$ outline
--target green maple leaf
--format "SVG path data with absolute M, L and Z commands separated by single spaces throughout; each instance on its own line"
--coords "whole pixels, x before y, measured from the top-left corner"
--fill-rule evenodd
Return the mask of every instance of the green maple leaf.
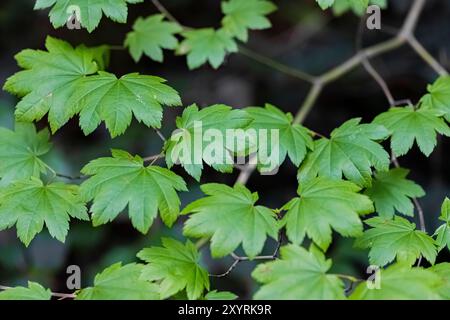
M 256 129 L 258 133 L 262 130 L 278 130 L 279 137 L 278 141 L 279 157 L 277 157 L 277 162 L 280 166 L 284 161 L 287 155 L 296 166 L 299 166 L 306 156 L 308 149 L 314 149 L 314 143 L 308 129 L 298 124 L 293 124 L 293 116 L 289 113 L 285 113 L 273 105 L 267 104 L 266 103 L 265 108 L 255 107 L 250 107 L 245 109 L 253 119 L 253 121 L 248 128 Z M 274 146 L 270 143 L 268 146 L 268 150 L 262 150 L 265 156 L 269 156 L 273 151 Z M 260 153 L 257 159 L 264 161 L 263 157 Z
M 326 260 L 323 254 L 318 249 L 309 251 L 296 245 L 291 244 L 280 248 L 281 259 L 271 262 L 261 264 L 253 271 L 252 275 L 258 282 L 262 283 L 262 287 L 256 292 L 254 299 L 259 300 L 273 299 L 288 300 L 326 300 L 345 299 L 344 290 L 344 284 L 336 275 L 326 274 L 332 264 L 332 260 Z
M 205 295 L 204 300 L 234 300 L 238 298 L 236 295 L 230 292 L 224 291 L 220 291 L 214 290 L 209 292 Z
M 347 121 L 342 125 L 332 131 L 330 139 L 324 138 L 315 141 L 314 151 L 309 154 L 299 170 L 299 180 L 306 180 L 317 175 L 338 179 L 344 177 L 362 186 L 370 186 L 372 178 L 372 173 L 371 166 L 380 171 L 385 171 L 389 169 L 390 159 L 389 155 L 378 142 L 387 138 L 389 133 L 383 126 L 371 124 L 360 124 L 360 118 L 356 118 Z
M 443 203 L 441 209 L 441 216 L 440 214 L 439 220 L 444 221 L 444 222 L 445 223 L 438 227 L 439 228 L 435 231 L 434 236 L 436 236 L 436 245 L 438 246 L 438 250 L 440 251 L 445 247 L 447 246 L 450 251 L 450 199 L 446 198 Z
M 410 171 L 402 168 L 396 168 L 386 172 L 377 172 L 373 181 L 371 187 L 367 188 L 364 193 L 370 197 L 374 202 L 377 213 L 382 217 L 389 219 L 393 217 L 396 211 L 407 216 L 414 216 L 414 206 L 410 198 L 421 197 L 425 195 L 424 190 L 418 185 L 412 181 L 405 178 Z
M 300 185 L 298 191 L 299 197 L 293 199 L 285 205 L 282 209 L 287 211 L 282 221 L 285 226 L 289 240 L 296 244 L 301 244 L 306 234 L 321 248 L 326 251 L 332 240 L 332 228 L 340 234 L 344 236 L 360 236 L 364 228 L 359 215 L 373 212 L 373 207 L 372 203 L 368 197 L 357 193 L 361 188 L 350 182 L 341 180 L 337 181 L 326 178 L 316 178 Z
M 30 180 L 22 180 L 14 182 L 0 190 L 0 231 L 16 225 L 18 237 L 27 247 L 35 236 L 43 230 L 44 222 L 51 236 L 62 242 L 64 242 L 69 229 L 69 221 L 71 217 L 82 220 L 89 220 L 84 202 L 81 199 L 78 186 L 59 183 L 44 184 L 41 180 L 32 177 Z
M 355 245 L 362 248 L 370 248 L 369 259 L 371 263 L 379 266 L 383 266 L 391 262 L 396 258 L 399 261 L 412 265 L 421 255 L 433 265 L 437 254 L 434 240 L 423 231 L 416 230 L 416 225 L 401 217 L 395 215 L 394 220 L 388 220 L 378 217 L 364 220 L 372 228 L 364 232 L 363 236 L 357 239 Z
M 49 14 L 52 25 L 56 28 L 58 28 L 66 24 L 72 15 L 75 7 L 79 9 L 80 16 L 78 17 L 80 24 L 90 32 L 92 32 L 99 24 L 103 14 L 112 20 L 119 23 L 126 23 L 128 11 L 127 3 L 131 3 L 131 4 L 143 2 L 143 0 L 36 0 L 34 9 L 37 10 L 52 7 Z
M 83 198 L 87 201 L 93 200 L 93 204 L 90 209 L 94 226 L 101 225 L 113 220 L 128 206 L 128 210 L 133 226 L 142 233 L 147 233 L 159 211 L 162 219 L 166 225 L 171 226 L 177 219 L 179 212 L 180 201 L 176 191 L 187 191 L 185 183 L 183 179 L 167 169 L 156 166 L 145 166 L 143 159 L 138 156 L 133 157 L 125 151 L 113 150 L 112 157 L 99 158 L 88 163 L 82 170 L 83 174 L 92 176 L 81 185 L 81 191 Z
M 429 270 L 433 272 L 439 276 L 441 280 L 440 283 L 435 290 L 436 290 L 443 299 L 450 300 L 450 263 L 446 262 L 447 263 L 443 263 L 437 264 L 428 269 Z
M 227 53 L 237 52 L 238 48 L 236 43 L 232 37 L 223 29 L 215 30 L 211 28 L 202 28 L 204 29 L 191 30 L 183 32 L 182 34 L 185 38 L 177 50 L 177 54 L 187 54 L 187 63 L 190 70 L 195 69 L 208 62 L 216 70 L 223 62 Z
M 406 154 L 412 147 L 415 140 L 422 153 L 428 157 L 436 146 L 437 142 L 436 136 L 437 132 L 446 136 L 450 136 L 450 129 L 443 119 L 439 117 L 443 114 L 438 111 L 426 108 L 421 108 L 416 110 L 412 107 L 392 108 L 388 111 L 379 115 L 375 118 L 374 123 L 383 125 L 392 132 L 391 143 L 391 150 L 398 156 Z
M 94 131 L 100 124 L 103 119 L 112 137 L 123 134 L 130 124 L 133 116 L 139 121 L 150 127 L 160 128 L 163 111 L 162 113 L 162 104 L 170 106 L 176 106 L 181 105 L 181 100 L 177 92 L 169 86 L 164 84 L 165 80 L 161 78 L 152 76 L 142 75 L 135 73 L 125 75 L 118 79 L 116 76 L 110 73 L 100 71 L 98 75 L 87 77 L 81 81 L 76 91 L 67 103 L 74 110 L 80 113 L 80 125 L 83 131 L 86 135 Z
M 28 287 L 18 287 L 10 288 L 0 292 L 0 300 L 50 300 L 52 295 L 51 291 L 48 289 L 46 289 L 39 284 L 34 282 L 28 282 Z
M 143 18 L 139 17 L 135 22 L 133 26 L 133 31 L 128 33 L 125 40 L 125 47 L 129 47 L 130 53 L 136 62 L 140 60 L 143 54 L 158 62 L 163 62 L 163 49 L 175 49 L 178 45 L 178 39 L 173 35 L 182 31 L 182 28 L 177 23 L 164 21 L 164 15 L 158 14 Z
M 195 300 L 201 297 L 205 289 L 208 290 L 210 285 L 208 272 L 204 268 L 200 266 L 200 256 L 194 244 L 188 240 L 185 244 L 170 238 L 162 238 L 163 247 L 158 247 L 146 248 L 139 252 L 137 256 L 149 264 L 144 267 L 141 275 L 141 279 L 149 281 L 160 281 L 160 289 L 161 299 L 165 299 L 186 288 L 187 295 L 190 300 Z
M 423 107 L 432 109 L 443 113 L 447 121 L 450 121 L 450 76 L 440 76 L 432 85 L 428 85 L 427 89 L 428 93 L 424 96 L 422 98 L 420 102 Z
M 203 168 L 203 162 L 221 172 L 232 172 L 234 167 L 234 163 L 231 151 L 231 143 L 227 138 L 226 130 L 231 129 L 245 128 L 251 121 L 251 119 L 244 110 L 234 110 L 230 107 L 225 105 L 215 105 L 199 110 L 196 105 L 191 105 L 184 110 L 182 116 L 176 119 L 177 129 L 166 143 L 166 163 L 170 169 L 176 162 L 182 165 L 186 171 L 199 182 Z M 210 129 L 220 133 L 225 140 L 216 138 L 206 141 L 206 134 Z
M 277 7 L 272 2 L 264 0 L 230 0 L 221 2 L 222 11 L 225 15 L 222 21 L 223 28 L 231 35 L 236 37 L 242 41 L 247 42 L 248 38 L 248 30 L 263 30 L 271 27 L 271 23 L 265 16 L 275 11 Z
M 4 128 L 0 128 L 0 174 L 1 180 L 0 185 L 6 185 L 12 181 L 32 177 L 30 176 L 38 177 L 42 173 L 47 172 L 48 166 L 39 158 L 47 153 L 51 147 L 49 140 L 49 132 L 45 129 L 37 133 L 33 124 L 17 122 L 15 125 L 15 132 Z
M 122 263 L 119 262 L 107 268 L 95 277 L 94 286 L 80 290 L 77 294 L 76 300 L 160 300 L 159 287 L 157 284 L 140 279 L 144 267 L 143 265 L 133 263 L 122 266 Z
M 323 10 L 327 9 L 331 7 L 332 7 L 335 2 L 335 0 L 316 0 L 316 1 Z
M 202 185 L 201 189 L 207 196 L 191 203 L 183 209 L 182 214 L 192 213 L 189 217 L 184 226 L 184 235 L 191 237 L 211 237 L 211 252 L 214 257 L 222 257 L 231 253 L 242 243 L 245 253 L 251 258 L 259 254 L 262 250 L 266 241 L 267 235 L 275 239 L 277 238 L 278 226 L 275 213 L 271 210 L 262 206 L 254 206 L 258 198 L 258 193 L 251 193 L 244 185 L 236 184 L 233 188 L 225 185 L 212 183 Z
M 96 51 L 80 46 L 74 49 L 69 43 L 47 36 L 46 43 L 47 51 L 25 49 L 15 56 L 19 66 L 25 69 L 8 78 L 4 86 L 4 90 L 24 98 L 17 104 L 15 113 L 17 120 L 28 122 L 41 120 L 48 112 L 48 119 L 53 133 L 62 126 L 77 112 L 68 106 L 67 102 L 76 89 L 78 85 L 86 75 L 95 73 L 98 69 L 95 59 Z
M 404 264 L 394 264 L 386 269 L 378 271 L 379 281 L 379 287 L 370 289 L 365 281 L 359 284 L 349 298 L 353 300 L 409 300 L 440 299 L 441 297 L 438 291 L 439 286 L 442 280 L 438 275 L 429 269 L 425 269 L 416 267 L 413 268 Z

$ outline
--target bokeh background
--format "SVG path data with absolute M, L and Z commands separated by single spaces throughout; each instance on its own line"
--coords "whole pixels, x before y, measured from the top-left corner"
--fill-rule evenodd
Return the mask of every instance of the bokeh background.
M 0 232 L 0 285 L 24 284 L 28 279 L 39 282 L 55 291 L 66 291 L 66 267 L 73 264 L 81 266 L 83 286 L 90 285 L 96 273 L 113 263 L 120 261 L 125 263 L 136 261 L 135 255 L 141 248 L 151 245 L 159 245 L 161 236 L 172 236 L 181 239 L 182 218 L 172 230 L 157 221 L 146 236 L 133 229 L 125 213 L 112 223 L 95 228 L 86 222 L 73 221 L 66 244 L 59 243 L 44 232 L 33 241 L 27 250 L 16 237 L 15 229 Z M 153 62 L 145 57 L 136 65 L 126 50 L 112 50 L 109 71 L 120 75 L 132 72 L 161 76 L 180 92 L 185 107 L 194 102 L 201 106 L 224 103 L 237 108 L 269 102 L 286 111 L 296 113 L 310 86 L 306 83 L 271 69 L 241 54 L 228 56 L 224 65 L 216 71 L 206 66 L 191 72 L 187 69 L 185 58 L 166 51 L 164 64 Z M 312 74 L 320 74 L 351 56 L 355 51 L 355 40 L 360 19 L 351 12 L 336 18 L 329 12 L 322 12 L 313 0 L 280 0 L 275 2 L 280 9 L 270 16 L 274 28 L 264 31 L 252 32 L 247 46 L 256 52 Z M 48 10 L 33 11 L 34 0 L 1 0 L 0 5 L 0 82 L 19 70 L 13 56 L 24 48 L 43 49 L 46 35 L 61 38 L 75 45 L 82 43 L 91 46 L 106 44 L 121 46 L 136 17 L 158 13 L 150 1 L 129 6 L 128 24 L 117 24 L 104 18 L 99 27 L 91 34 L 84 30 L 53 29 L 47 16 Z M 83 135 L 75 118 L 52 137 L 54 148 L 46 159 L 58 172 L 77 176 L 82 166 L 94 158 L 109 155 L 109 148 L 119 148 L 145 156 L 159 153 L 162 143 L 153 130 L 134 122 L 124 135 L 112 140 L 103 126 L 87 138 Z M 381 90 L 363 68 L 359 67 L 349 74 L 326 87 L 304 125 L 327 136 L 331 130 L 349 118 L 362 117 L 366 122 L 389 107 Z M 410 177 L 426 189 L 427 195 L 420 200 L 425 212 L 427 229 L 432 232 L 437 228 L 440 206 L 445 196 L 449 194 L 450 168 L 448 159 L 450 140 L 443 138 L 431 156 L 427 158 L 415 149 L 406 156 L 399 159 L 402 166 L 411 169 Z M 404 47 L 372 60 L 373 64 L 389 85 L 396 99 L 410 99 L 415 103 L 425 93 L 426 85 L 436 78 L 434 72 L 418 58 L 410 48 Z M 450 69 L 450 0 L 429 0 L 420 20 L 417 32 L 418 38 L 446 68 Z M 261 204 L 277 209 L 297 194 L 296 168 L 287 161 L 276 176 L 253 175 L 248 184 L 250 190 L 259 192 Z M 220 26 L 220 0 L 168 0 L 162 2 L 182 24 L 194 27 Z M 363 277 L 368 264 L 367 252 L 353 248 L 353 240 L 336 237 L 328 255 L 334 262 L 333 271 Z M 369 45 L 388 38 L 400 26 L 412 0 L 390 0 L 388 9 L 382 12 L 383 31 L 364 31 L 364 45 Z M 243 262 L 227 277 L 213 280 L 213 287 L 222 290 L 229 290 L 244 298 L 250 298 L 256 287 L 250 275 L 256 263 Z M 14 107 L 18 100 L 5 92 L 0 92 L 0 126 L 12 127 Z M 202 252 L 204 263 L 213 275 L 226 271 L 232 262 L 231 257 L 213 261 L 206 247 Z M 174 169 L 188 181 L 190 193 L 181 193 L 183 205 L 201 196 L 198 184 L 178 167 Z M 224 175 L 206 168 L 201 183 L 209 182 L 234 183 L 238 173 Z M 181 114 L 182 108 L 166 109 L 162 131 L 168 137 L 174 128 L 176 116 Z M 448 251 L 444 250 L 438 257 L 439 261 L 450 260 Z M 266 250 L 269 255 L 276 244 L 268 243 Z M 37 125 L 42 128 L 48 124 L 43 120 Z

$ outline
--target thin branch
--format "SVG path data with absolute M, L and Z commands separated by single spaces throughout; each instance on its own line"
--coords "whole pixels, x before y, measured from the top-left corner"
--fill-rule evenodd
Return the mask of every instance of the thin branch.
M 169 20 L 185 28 L 165 7 L 161 4 L 159 0 L 152 0 L 153 5 Z
M 82 175 L 76 176 L 72 176 L 59 173 L 56 173 L 56 176 L 62 178 L 69 180 L 82 180 L 87 178 L 86 176 Z
M 162 141 L 164 142 L 168 141 L 167 140 L 163 134 L 159 129 L 155 128 L 154 129 L 154 130 Z
M 418 55 L 434 70 L 441 76 L 445 76 L 449 74 L 448 73 L 446 69 L 432 56 L 414 36 L 411 36 L 408 40 L 408 42 Z
M 309 113 L 313 107 L 321 92 L 323 88 L 323 84 L 322 81 L 315 81 L 302 105 L 296 115 L 294 121 L 295 124 L 298 124 L 303 123 Z

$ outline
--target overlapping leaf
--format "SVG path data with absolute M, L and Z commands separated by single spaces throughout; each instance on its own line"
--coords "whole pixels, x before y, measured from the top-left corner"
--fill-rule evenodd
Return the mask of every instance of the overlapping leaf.
M 105 121 L 107 127 L 112 137 L 123 134 L 130 124 L 133 116 L 139 121 L 150 127 L 154 127 L 158 128 L 161 126 L 162 112 L 162 104 L 170 106 L 174 106 L 181 105 L 181 101 L 177 92 L 169 86 L 163 83 L 166 81 L 162 78 L 134 73 L 125 75 L 119 78 L 110 73 L 100 71 L 98 75 L 88 77 L 82 80 L 78 86 L 76 91 L 67 103 L 72 109 L 80 113 L 80 125 L 84 133 L 88 134 L 93 131 L 100 125 L 101 121 Z
M 444 263 L 437 264 L 428 269 L 433 272 L 439 276 L 441 280 L 436 290 L 443 299 L 450 300 L 450 263 L 446 262 Z
M 371 263 L 380 266 L 384 266 L 396 259 L 401 262 L 412 265 L 421 255 L 433 265 L 437 254 L 434 240 L 423 231 L 416 230 L 416 225 L 403 218 L 397 216 L 392 220 L 388 220 L 378 217 L 372 218 L 365 221 L 372 228 L 364 232 L 363 236 L 357 239 L 355 244 L 357 247 L 370 248 L 369 259 Z
M 236 37 L 242 41 L 247 42 L 248 38 L 248 30 L 259 30 L 266 29 L 271 27 L 271 23 L 265 16 L 276 10 L 276 6 L 271 1 L 261 0 L 229 0 L 221 2 L 222 11 L 225 15 L 222 21 L 223 28 L 231 35 Z
M 257 193 L 251 193 L 244 185 L 236 184 L 233 188 L 225 185 L 212 183 L 202 185 L 201 189 L 207 196 L 198 200 L 193 202 L 183 209 L 182 213 L 185 214 L 191 213 L 184 227 L 184 235 L 191 237 L 211 237 L 211 252 L 214 257 L 221 257 L 231 253 L 242 243 L 243 248 L 245 252 L 249 257 L 253 257 L 259 254 L 263 249 L 267 236 L 277 239 L 278 226 L 275 213 L 271 210 L 262 206 L 254 206 L 258 198 Z
M 140 60 L 143 54 L 158 62 L 163 62 L 163 49 L 175 49 L 178 45 L 178 39 L 173 35 L 182 31 L 182 28 L 176 23 L 165 21 L 162 13 L 144 18 L 138 18 L 133 25 L 133 31 L 128 33 L 125 40 L 125 46 L 128 47 L 133 58 L 136 62 Z
M 422 106 L 426 108 L 430 108 L 439 112 L 442 112 L 447 120 L 448 122 L 450 119 L 450 76 L 442 76 L 437 79 L 432 85 L 428 85 L 427 89 L 429 93 L 422 97 L 420 102 Z
M 350 10 L 352 10 L 356 14 L 361 16 L 365 13 L 367 8 L 369 4 L 372 5 L 376 5 L 383 9 L 387 7 L 387 0 L 334 0 L 334 3 L 332 7 L 334 14 L 341 15 L 345 13 Z
M 389 219 L 393 217 L 396 211 L 407 216 L 414 216 L 414 207 L 411 198 L 424 196 L 425 194 L 424 190 L 418 185 L 412 181 L 405 178 L 410 171 L 402 168 L 396 168 L 386 172 L 377 172 L 371 186 L 365 190 L 365 194 L 369 196 L 374 202 L 376 211 L 381 217 Z
M 145 0 L 36 0 L 34 9 L 37 10 L 52 7 L 49 14 L 50 20 L 55 28 L 65 25 L 75 12 L 80 14 L 77 18 L 82 26 L 91 32 L 98 26 L 103 14 L 115 22 L 126 23 L 128 11 L 127 4 L 143 2 Z
M 324 138 L 315 141 L 315 146 L 314 151 L 309 154 L 299 171 L 299 180 L 307 180 L 317 175 L 338 179 L 344 177 L 362 186 L 370 186 L 371 182 L 372 166 L 379 171 L 384 171 L 388 170 L 390 162 L 389 155 L 378 142 L 387 138 L 389 133 L 382 125 L 366 124 L 360 124 L 361 119 L 356 118 L 347 121 L 338 128 L 334 129 L 330 139 Z
M 51 236 L 62 242 L 64 242 L 69 229 L 69 222 L 70 218 L 74 218 L 84 220 L 89 220 L 84 202 L 81 199 L 78 186 L 59 183 L 44 184 L 40 179 L 32 178 L 29 180 L 20 180 L 14 182 L 0 190 L 0 231 L 16 225 L 18 237 L 27 247 L 35 236 L 42 231 L 45 224 Z
M 368 286 L 366 282 L 361 282 L 356 288 L 349 298 L 355 300 L 422 300 L 429 299 L 433 300 L 442 298 L 439 292 L 439 288 L 441 284 L 442 280 L 439 275 L 429 269 L 425 269 L 416 267 L 411 267 L 404 264 L 394 264 L 386 269 L 378 271 L 379 283 L 379 287 L 375 288 Z M 377 284 L 373 283 L 374 287 Z
M 243 128 L 247 126 L 251 119 L 244 110 L 234 110 L 230 107 L 225 105 L 215 105 L 199 110 L 196 105 L 191 105 L 184 110 L 182 116 L 177 118 L 176 122 L 178 130 L 175 131 L 166 145 L 166 161 L 169 169 L 176 163 L 181 164 L 186 171 L 197 180 L 200 180 L 204 162 L 220 172 L 232 172 L 233 168 L 233 150 L 227 146 L 231 146 L 231 137 L 227 130 Z
M 40 158 L 50 150 L 51 146 L 49 139 L 49 132 L 45 129 L 37 133 L 33 124 L 16 122 L 14 132 L 5 128 L 0 128 L 0 176 L 1 180 L 0 185 L 6 185 L 12 181 L 28 178 L 32 176 L 37 177 L 42 173 L 46 172 L 48 167 Z
M 10 288 L 0 292 L 0 300 L 50 300 L 52 295 L 51 291 L 43 287 L 39 284 L 34 282 L 28 282 L 28 287 L 18 287 Z
M 67 102 L 85 76 L 94 73 L 98 70 L 97 64 L 94 60 L 99 53 L 83 46 L 74 48 L 66 42 L 47 36 L 46 45 L 47 51 L 26 49 L 16 55 L 17 62 L 24 70 L 17 73 L 9 78 L 4 85 L 4 89 L 23 98 L 16 106 L 16 118 L 20 121 L 29 121 L 40 120 L 48 112 L 48 119 L 53 132 L 63 126 L 77 111 L 70 108 Z
M 400 156 L 406 154 L 412 147 L 415 141 L 424 155 L 429 156 L 437 144 L 437 133 L 450 137 L 450 128 L 441 117 L 443 112 L 427 108 L 421 108 L 416 110 L 411 107 L 392 108 L 388 111 L 379 115 L 375 118 L 374 123 L 383 125 L 392 132 L 391 141 L 391 148 L 395 155 Z
M 313 149 L 314 144 L 308 129 L 298 124 L 293 124 L 293 116 L 289 113 L 285 113 L 273 105 L 266 104 L 265 108 L 255 107 L 250 107 L 245 109 L 253 119 L 253 121 L 248 128 L 255 129 L 258 137 L 258 149 L 259 147 L 258 159 L 262 168 L 266 166 L 265 161 L 273 157 L 272 152 L 278 151 L 274 158 L 277 165 L 281 165 L 284 161 L 287 155 L 296 166 L 299 166 L 305 157 L 308 150 Z M 267 129 L 267 135 L 263 135 L 267 141 L 261 141 L 261 136 L 258 134 Z M 274 130 L 277 134 L 276 139 L 272 137 Z
M 143 249 L 138 253 L 138 257 L 148 263 L 142 270 L 141 279 L 149 281 L 160 281 L 160 289 L 161 299 L 165 299 L 185 289 L 189 299 L 194 300 L 199 298 L 203 295 L 204 289 L 209 290 L 209 277 L 208 273 L 204 268 L 200 266 L 200 256 L 194 244 L 188 240 L 185 244 L 170 238 L 162 238 L 163 247 L 154 247 Z
M 195 69 L 208 62 L 216 70 L 223 62 L 227 53 L 237 52 L 238 48 L 235 41 L 225 30 L 221 29 L 215 30 L 211 28 L 204 28 L 202 29 L 191 30 L 181 33 L 186 38 L 180 45 L 176 52 L 179 54 L 187 54 L 187 61 L 189 69 Z
M 282 208 L 287 211 L 282 223 L 286 226 L 287 235 L 290 241 L 296 244 L 301 244 L 306 234 L 309 237 L 320 247 L 326 251 L 332 240 L 332 228 L 344 236 L 358 236 L 362 234 L 363 226 L 359 215 L 373 212 L 373 207 L 372 203 L 368 197 L 357 193 L 361 188 L 349 181 L 337 181 L 326 178 L 316 178 L 300 185 L 298 191 L 299 197 L 293 199 Z
M 271 262 L 261 264 L 253 271 L 252 275 L 258 282 L 262 283 L 262 287 L 257 291 L 254 297 L 255 299 L 286 300 L 318 300 L 345 299 L 344 290 L 344 283 L 336 275 L 326 274 L 332 264 L 332 260 L 326 260 L 323 254 L 317 250 L 310 250 L 309 252 L 304 248 L 291 244 L 281 248 L 281 259 Z
M 167 169 L 156 166 L 145 166 L 143 159 L 138 156 L 134 157 L 124 151 L 112 150 L 112 157 L 100 158 L 92 161 L 81 170 L 83 174 L 92 176 L 81 185 L 81 193 L 86 201 L 94 200 L 91 207 L 92 219 L 94 226 L 101 225 L 113 220 L 128 206 L 128 212 L 134 227 L 142 233 L 147 233 L 159 211 L 162 219 L 166 225 L 171 226 L 178 217 L 180 201 L 176 191 L 187 191 L 185 183 L 183 179 Z
M 438 247 L 439 251 L 446 247 L 450 250 L 450 199 L 446 198 L 443 203 L 441 209 L 441 216 L 440 214 L 439 220 L 443 221 L 445 223 L 438 227 L 438 228 L 435 232 L 434 236 L 436 236 L 436 244 Z
M 122 263 L 119 262 L 107 268 L 95 277 L 94 286 L 80 290 L 77 294 L 77 300 L 160 300 L 159 287 L 157 284 L 146 281 L 140 278 L 144 265 L 132 263 L 122 266 Z

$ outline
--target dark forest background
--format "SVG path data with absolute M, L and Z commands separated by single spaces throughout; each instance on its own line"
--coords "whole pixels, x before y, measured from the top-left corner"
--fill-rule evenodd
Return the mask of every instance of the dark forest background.
M 159 243 L 161 235 L 181 236 L 182 219 L 173 229 L 169 229 L 159 222 L 155 223 L 147 235 L 140 235 L 132 226 L 126 214 L 111 223 L 94 229 L 88 222 L 72 221 L 66 244 L 59 243 L 44 232 L 35 239 L 27 250 L 16 237 L 15 229 L 0 232 L 0 283 L 4 285 L 24 284 L 28 280 L 37 281 L 56 291 L 68 291 L 65 287 L 67 266 L 73 264 L 81 266 L 84 286 L 91 284 L 95 274 L 114 262 L 136 262 L 135 254 L 143 247 Z M 184 107 L 194 102 L 201 106 L 223 103 L 237 108 L 272 103 L 285 111 L 296 112 L 306 95 L 309 84 L 268 68 L 241 54 L 228 56 L 224 65 L 217 71 L 207 66 L 189 72 L 184 58 L 166 51 L 164 64 L 157 63 L 145 57 L 136 65 L 127 51 L 113 50 L 108 70 L 119 75 L 132 72 L 161 76 L 182 95 Z M 273 24 L 273 29 L 251 33 L 248 47 L 261 54 L 312 74 L 319 74 L 347 59 L 355 52 L 355 40 L 360 18 L 351 13 L 335 18 L 331 12 L 322 12 L 313 0 L 280 0 L 275 2 L 280 9 L 269 17 Z M 43 49 L 46 35 L 61 38 L 75 45 L 82 43 L 92 47 L 103 44 L 121 45 L 136 18 L 158 13 L 150 1 L 129 6 L 128 24 L 118 24 L 103 18 L 99 27 L 91 34 L 84 30 L 53 29 L 48 18 L 48 10 L 33 11 L 34 0 L 0 0 L 0 82 L 19 70 L 13 56 L 24 48 Z M 76 118 L 51 137 L 55 146 L 47 159 L 58 172 L 77 176 L 82 166 L 94 158 L 108 155 L 110 148 L 120 148 L 145 156 L 157 154 L 163 144 L 154 131 L 136 122 L 121 136 L 112 141 L 103 126 L 88 137 L 83 136 Z M 369 122 L 374 116 L 388 109 L 389 105 L 379 87 L 363 68 L 359 67 L 346 76 L 326 87 L 304 125 L 315 131 L 327 135 L 344 121 L 353 117 L 360 117 Z M 426 189 L 427 195 L 420 200 L 425 212 L 427 229 L 432 233 L 437 226 L 440 206 L 449 189 L 450 178 L 449 153 L 450 140 L 444 138 L 431 156 L 427 158 L 416 149 L 399 159 L 402 166 L 411 169 L 410 177 Z M 415 103 L 425 92 L 427 84 L 434 81 L 437 75 L 406 46 L 372 60 L 373 64 L 387 82 L 396 99 L 410 99 Z M 429 0 L 417 30 L 417 38 L 446 68 L 450 70 L 450 0 Z M 258 191 L 262 203 L 273 208 L 279 207 L 297 194 L 296 168 L 287 161 L 276 176 L 253 175 L 248 184 L 251 191 Z M 168 0 L 163 3 L 181 23 L 194 27 L 220 26 L 220 0 Z M 337 237 L 327 255 L 334 260 L 334 271 L 363 277 L 368 264 L 366 252 L 352 248 L 354 240 Z M 390 0 L 388 9 L 382 12 L 383 31 L 364 31 L 364 45 L 369 45 L 388 38 L 402 23 L 411 0 Z M 213 286 L 221 290 L 229 290 L 243 297 L 249 297 L 256 288 L 250 274 L 256 264 L 243 261 L 227 278 L 213 279 Z M 13 127 L 13 113 L 17 98 L 0 91 L 0 126 Z M 203 259 L 211 273 L 218 274 L 228 269 L 233 259 L 212 260 L 207 249 L 203 249 Z M 189 184 L 190 193 L 181 193 L 183 205 L 201 196 L 197 183 L 177 167 L 176 170 Z M 201 182 L 218 182 L 233 184 L 238 173 L 223 175 L 206 168 Z M 174 128 L 176 116 L 181 114 L 182 108 L 166 108 L 162 131 L 168 137 Z M 449 260 L 448 252 L 444 250 L 437 260 Z M 44 119 L 37 126 L 47 126 Z M 272 250 L 270 243 L 267 252 Z

